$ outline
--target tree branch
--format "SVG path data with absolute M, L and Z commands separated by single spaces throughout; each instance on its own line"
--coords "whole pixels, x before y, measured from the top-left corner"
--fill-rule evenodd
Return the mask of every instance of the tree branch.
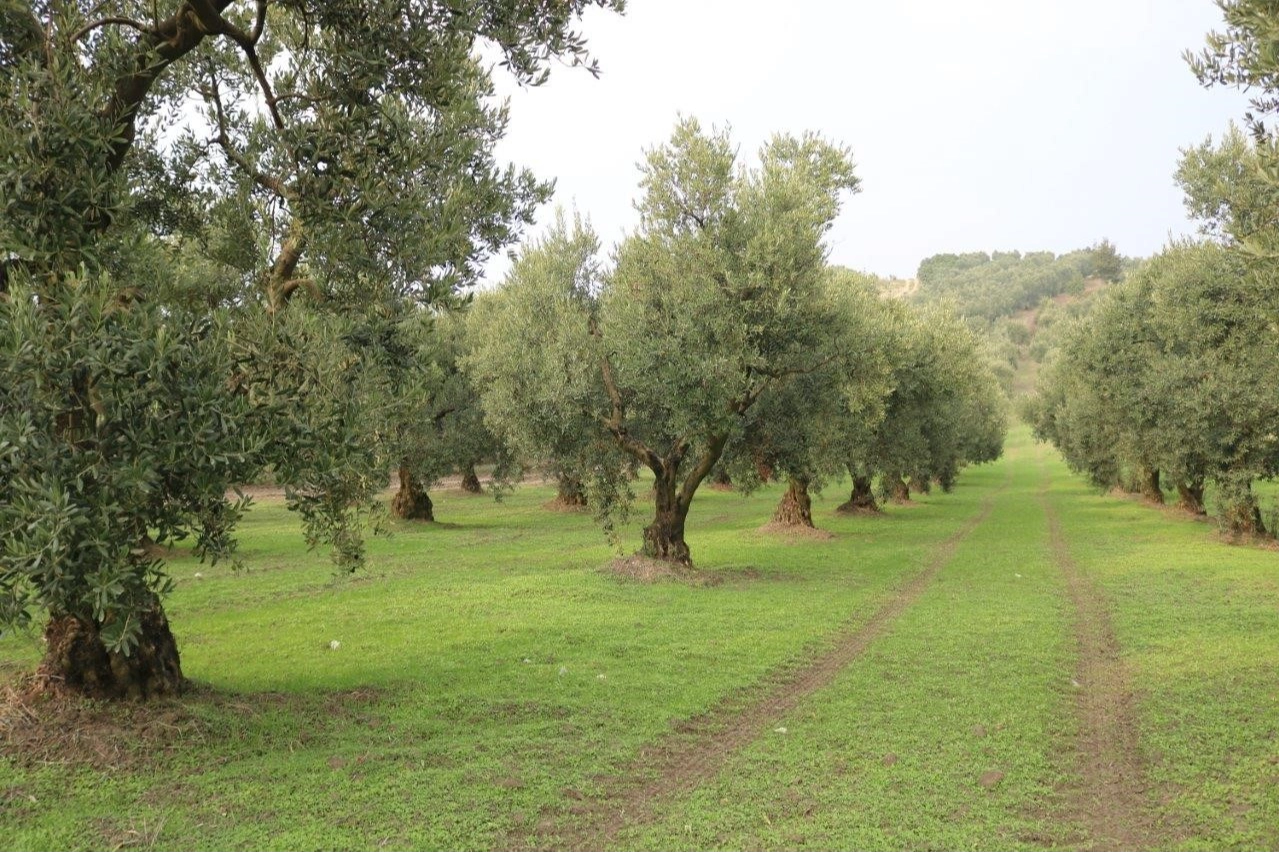
M 146 35 L 155 35 L 155 30 L 133 19 L 116 16 L 109 16 L 90 22 L 82 27 L 72 35 L 71 42 L 77 42 L 95 30 L 107 26 L 115 25 L 128 27 Z
M 224 151 L 227 157 L 258 185 L 273 192 L 282 199 L 291 201 L 296 199 L 296 193 L 280 179 L 256 169 L 243 154 L 234 148 L 227 130 L 226 116 L 220 95 L 220 90 L 215 71 L 210 67 L 210 87 L 207 93 L 213 103 L 218 131 L 218 135 L 214 139 Z
M 623 399 L 616 382 L 611 363 L 606 353 L 600 357 L 601 373 L 605 389 L 610 401 L 612 409 L 610 417 L 598 416 L 599 421 L 625 451 L 659 475 L 664 461 L 647 445 L 630 435 L 624 423 L 625 411 Z M 598 339 L 601 337 L 596 320 L 592 317 L 589 321 L 589 333 Z
M 183 2 L 173 15 L 141 33 L 135 46 L 132 70 L 122 74 L 117 80 L 112 93 L 101 114 L 119 128 L 119 133 L 112 142 L 106 165 L 110 171 L 116 171 L 122 166 L 136 136 L 136 121 L 141 107 L 152 87 L 169 65 L 187 55 L 202 42 L 207 34 L 193 22 L 194 10 L 189 2 Z M 232 0 L 212 0 L 207 5 L 219 13 L 231 4 Z
M 262 93 L 276 129 L 283 130 L 285 126 L 270 85 L 256 51 L 256 45 L 261 36 L 265 24 L 266 4 L 263 0 L 258 0 L 255 26 L 252 33 L 248 33 L 221 15 L 220 11 L 208 0 L 189 0 L 192 8 L 202 27 L 211 34 L 226 35 L 240 47 L 250 65 Z
M 721 457 L 728 438 L 727 433 L 712 437 L 706 451 L 686 477 L 681 487 L 678 499 L 682 508 L 686 509 L 690 506 L 696 490 L 701 483 L 710 473 L 715 465 Z
M 301 260 L 306 241 L 300 222 L 295 217 L 291 224 L 289 237 L 285 241 L 267 280 L 267 293 L 270 311 L 274 312 L 286 306 L 298 288 L 310 280 L 305 278 L 295 278 L 294 273 Z
M 267 10 L 267 4 L 266 0 L 257 0 L 256 7 L 256 17 L 254 27 L 250 35 L 251 43 L 256 46 L 264 32 Z

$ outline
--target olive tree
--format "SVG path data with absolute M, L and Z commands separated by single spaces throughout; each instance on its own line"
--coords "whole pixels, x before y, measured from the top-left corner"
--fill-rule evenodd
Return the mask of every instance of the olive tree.
M 979 337 L 948 309 L 934 305 L 919 309 L 900 302 L 887 302 L 882 306 L 884 346 L 889 366 L 888 392 L 882 403 L 882 416 L 874 420 L 844 422 L 843 453 L 854 487 L 841 511 L 872 511 L 878 508 L 871 486 L 878 475 L 882 496 L 897 502 L 909 501 L 912 482 L 918 490 L 929 489 L 935 480 L 948 492 L 962 466 L 992 461 L 1000 456 L 1006 427 L 1007 403 L 993 366 L 993 357 Z
M 1238 533 L 1257 534 L 1265 531 L 1251 483 L 1279 473 L 1279 445 L 1273 426 L 1279 415 L 1279 392 L 1265 379 L 1279 355 L 1275 325 L 1262 310 L 1246 264 L 1238 254 L 1216 242 L 1173 244 L 1147 263 L 1109 294 L 1089 317 L 1072 328 L 1041 381 L 1040 400 L 1031 408 L 1037 434 L 1056 443 L 1069 463 L 1104 487 L 1123 483 L 1124 472 L 1137 475 L 1137 491 L 1161 501 L 1160 477 L 1177 488 L 1183 507 L 1202 513 L 1205 480 L 1215 482 L 1223 527 Z
M 652 559 L 691 564 L 684 526 L 696 491 L 717 464 L 730 440 L 742 434 L 745 416 L 760 400 L 793 378 L 819 369 L 828 308 L 821 296 L 826 264 L 823 238 L 839 210 L 841 194 L 858 186 L 848 152 L 815 136 L 777 136 L 762 149 L 757 167 L 742 167 L 726 132 L 706 132 L 695 120 L 684 119 L 667 142 L 648 152 L 642 167 L 640 226 L 618 248 L 613 268 L 592 288 L 593 239 L 580 231 L 527 253 L 528 264 L 545 264 L 547 282 L 539 289 L 549 311 L 523 305 L 514 297 L 495 303 L 489 341 L 503 328 L 518 328 L 510 337 L 545 342 L 537 367 L 502 378 L 499 388 L 526 383 L 538 406 L 590 424 L 588 447 L 603 441 L 620 457 L 616 464 L 597 466 L 591 473 L 596 493 L 623 497 L 605 505 L 625 507 L 627 460 L 648 470 L 653 477 L 654 517 L 643 533 L 643 553 Z M 529 286 L 514 272 L 510 285 Z M 485 344 L 478 344 L 475 358 L 484 358 Z
M 389 331 L 396 345 L 386 352 L 394 382 L 388 403 L 390 410 L 385 419 L 389 432 L 383 449 L 396 472 L 399 488 L 390 505 L 395 515 L 406 520 L 435 521 L 435 514 L 428 490 L 445 475 L 455 472 L 461 475 L 464 490 L 482 492 L 474 467 L 484 461 L 496 462 L 498 479 L 502 479 L 509 465 L 506 451 L 484 424 L 478 393 L 460 365 L 465 354 L 465 312 L 414 311 L 401 319 Z M 468 486 L 468 477 L 476 481 Z
M 485 424 L 521 463 L 551 472 L 557 484 L 557 501 L 565 508 L 584 507 L 588 502 L 587 488 L 598 483 L 617 487 L 616 471 L 626 467 L 613 443 L 602 436 L 593 413 L 599 409 L 598 366 L 588 318 L 600 288 L 599 240 L 579 216 L 570 225 L 561 210 L 546 234 L 521 249 L 500 289 L 478 294 L 466 317 L 466 354 L 463 363 L 482 406 Z M 595 492 L 595 504 L 605 518 L 617 494 L 616 487 Z
M 575 27 L 587 6 L 621 7 L 615 0 L 409 2 L 300 2 L 189 0 L 45 3 L 3 0 L 0 16 L 0 296 L 7 299 L 0 338 L 18 346 L 39 328 L 56 329 L 62 312 L 130 312 L 107 323 L 94 323 L 27 366 L 36 371 L 47 416 L 24 425 L 6 418 L 0 446 L 76 447 L 87 424 L 120 418 L 121 431 L 168 430 L 159 456 L 142 445 L 117 442 L 97 457 L 94 481 L 126 476 L 153 485 L 133 493 L 100 491 L 81 483 L 82 470 L 56 464 L 53 451 L 6 457 L 5 484 L 39 482 L 71 502 L 65 515 L 114 520 L 115 527 L 63 526 L 37 502 L 5 503 L 6 520 L 60 545 L 38 557 L 12 536 L 0 542 L 6 601 L 34 602 L 69 620 L 97 653 L 48 658 L 50 677 L 105 695 L 173 692 L 181 687 L 180 664 L 161 609 L 162 574 L 132 553 L 144 529 L 162 537 L 177 528 L 160 514 L 168 490 L 190 505 L 217 506 L 240 456 L 212 451 L 184 486 L 173 485 L 171 471 L 187 470 L 172 459 L 211 407 L 231 413 L 244 403 L 253 466 L 274 466 L 313 543 L 329 541 L 342 565 L 355 565 L 363 554 L 357 520 L 378 486 L 379 440 L 392 407 L 368 408 L 369 401 L 385 400 L 389 377 L 362 348 L 369 320 L 407 304 L 441 302 L 475 280 L 486 257 L 516 237 L 550 189 L 527 172 L 500 166 L 492 154 L 508 120 L 476 51 L 489 44 L 519 82 L 538 84 L 554 59 L 595 68 Z M 173 363 L 213 365 L 189 384 L 146 353 L 157 324 L 176 329 L 179 317 L 158 278 L 139 274 L 131 258 L 146 239 L 200 257 L 213 270 L 232 323 L 219 342 L 231 355 L 175 354 Z M 85 409 L 85 400 L 110 398 L 121 371 L 150 369 L 160 371 L 150 391 L 177 395 L 178 402 Z M 83 587 L 44 583 L 45 571 L 64 578 L 96 578 L 95 606 L 86 610 Z M 104 655 L 110 664 L 91 685 L 82 669 Z M 185 402 L 187 385 L 193 395 L 221 393 L 220 403 Z M 171 347 L 196 347 L 192 334 L 173 334 Z M 119 514 L 116 499 L 130 494 L 142 502 Z M 31 609 L 5 605 L 6 625 Z M 45 564 L 52 557 L 83 563 L 83 569 Z M 160 650 L 153 656 L 130 659 L 141 647 Z M 116 363 L 93 361 L 102 353 L 118 353 Z
M 122 303 L 115 282 L 100 277 L 74 276 L 35 289 L 20 278 L 10 283 L 9 299 L 0 299 L 0 625 L 10 629 L 26 625 L 39 613 L 48 613 L 44 674 L 58 683 L 98 695 L 141 697 L 169 692 L 182 680 L 178 652 L 159 599 L 172 586 L 151 544 L 176 542 L 194 534 L 197 552 L 214 560 L 232 551 L 231 530 L 247 501 L 225 495 L 257 469 L 258 439 L 248 398 L 227 391 L 236 373 L 235 357 L 227 342 L 226 318 Z
M 1163 352 L 1156 373 L 1155 391 L 1167 401 L 1165 419 L 1151 441 L 1167 468 L 1180 474 L 1176 480 L 1183 503 L 1192 511 L 1201 507 L 1203 478 L 1215 481 L 1221 521 L 1231 531 L 1248 534 L 1265 533 L 1252 482 L 1279 475 L 1279 441 L 1274 428 L 1279 419 L 1279 389 L 1269 378 L 1279 357 L 1279 330 L 1263 309 L 1246 264 L 1238 254 L 1213 243 L 1173 245 L 1151 261 L 1144 272 L 1151 280 L 1152 293 L 1149 325 Z
M 826 300 L 829 319 L 822 327 L 823 334 L 812 354 L 814 369 L 795 375 L 762 398 L 747 415 L 741 438 L 730 444 L 726 456 L 732 481 L 739 489 L 748 490 L 762 482 L 775 479 L 788 484 L 771 521 L 779 525 L 813 527 L 810 489 L 820 489 L 826 481 L 845 473 L 848 430 L 866 429 L 883 417 L 883 401 L 889 390 L 890 368 L 883 322 L 884 310 L 872 277 L 834 266 L 828 269 L 820 298 Z

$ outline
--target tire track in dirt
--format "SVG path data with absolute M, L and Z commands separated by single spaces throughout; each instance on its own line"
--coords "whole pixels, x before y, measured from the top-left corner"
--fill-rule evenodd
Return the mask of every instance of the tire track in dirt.
M 698 783 L 715 775 L 735 752 L 750 744 L 807 697 L 831 683 L 839 673 L 865 652 L 922 594 L 950 560 L 961 542 L 989 517 L 996 498 L 1006 490 L 1011 480 L 1011 468 L 1009 479 L 983 500 L 980 510 L 934 549 L 926 567 L 909 580 L 867 620 L 856 628 L 846 627 L 827 650 L 811 653 L 807 659 L 779 669 L 754 686 L 728 698 L 706 712 L 676 725 L 675 730 L 644 749 L 627 765 L 604 781 L 602 795 L 588 800 L 576 791 L 564 792 L 574 803 L 563 813 L 551 816 L 539 823 L 539 835 L 547 849 L 605 849 L 621 830 L 653 821 L 656 807 L 663 800 L 693 790 Z M 519 839 L 507 838 L 507 847 L 518 849 Z
M 1154 822 L 1146 807 L 1147 784 L 1140 753 L 1135 701 L 1105 596 L 1073 559 L 1055 507 L 1047 495 L 1047 479 L 1039 495 L 1048 523 L 1052 556 L 1066 583 L 1066 591 L 1074 612 L 1073 632 L 1077 646 L 1076 705 L 1080 728 L 1075 746 L 1079 778 L 1068 788 L 1068 817 L 1086 829 L 1091 850 L 1126 850 L 1157 849 L 1163 846 L 1155 839 Z

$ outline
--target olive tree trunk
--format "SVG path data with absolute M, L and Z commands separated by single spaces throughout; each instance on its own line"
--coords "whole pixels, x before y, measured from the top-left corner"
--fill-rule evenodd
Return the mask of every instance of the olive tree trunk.
M 1188 483 L 1178 483 L 1179 505 L 1182 509 L 1197 515 L 1207 514 L 1204 505 L 1204 484 L 1202 478 Z
M 647 557 L 686 566 L 692 566 L 690 551 L 685 540 L 685 524 L 689 506 L 680 499 L 674 472 L 657 473 L 654 485 L 655 511 L 654 521 L 644 530 L 642 553 Z
M 837 512 L 844 513 L 871 512 L 879 512 L 880 508 L 874 496 L 871 476 L 854 476 L 852 492 L 849 500 L 837 508 Z
M 914 475 L 909 482 L 909 489 L 921 494 L 930 494 L 932 485 L 931 479 L 924 475 Z
M 158 598 L 150 610 L 142 614 L 137 644 L 128 655 L 108 651 L 101 638 L 101 626 L 93 620 L 66 614 L 50 617 L 44 632 L 46 650 L 39 671 L 40 678 L 92 698 L 141 700 L 176 695 L 184 689 L 186 681 L 182 673 L 177 645 Z
M 587 500 L 582 481 L 570 474 L 560 473 L 557 479 L 557 495 L 556 502 L 565 507 L 579 507 L 583 508 L 587 506 Z
M 1141 495 L 1147 500 L 1160 504 L 1164 503 L 1164 496 L 1160 486 L 1160 471 L 1156 468 L 1143 468 L 1139 474 L 1139 484 Z
M 482 485 L 477 475 L 473 464 L 465 466 L 461 479 L 461 487 L 463 491 L 473 494 L 482 494 Z
M 885 474 L 883 487 L 888 498 L 895 503 L 902 504 L 910 502 L 910 492 L 909 487 L 900 473 Z
M 391 504 L 392 511 L 397 517 L 407 520 L 434 521 L 433 505 L 425 487 L 410 471 L 407 466 L 401 465 L 398 470 L 400 486 Z
M 773 516 L 773 522 L 782 525 L 815 528 L 811 514 L 811 499 L 808 491 L 809 479 L 800 477 L 792 477 L 789 481 L 788 489 L 782 498 Z

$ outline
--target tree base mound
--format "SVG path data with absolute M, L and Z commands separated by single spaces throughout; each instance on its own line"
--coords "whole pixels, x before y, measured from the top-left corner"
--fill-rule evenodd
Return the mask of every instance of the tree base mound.
M 209 725 L 197 714 L 191 713 L 186 704 L 192 695 L 198 695 L 202 688 L 190 687 L 183 700 L 163 699 L 146 703 L 106 703 L 89 700 L 61 684 L 30 673 L 0 687 L 0 753 L 26 767 L 53 764 L 86 766 L 104 772 L 146 763 L 182 750 L 191 739 L 203 739 Z
M 541 507 L 546 510 L 554 512 L 569 513 L 582 513 L 587 512 L 589 508 L 586 504 L 567 500 L 557 497 L 542 504 Z
M 652 559 L 641 554 L 635 554 L 616 559 L 607 565 L 606 571 L 617 578 L 640 583 L 651 584 L 665 582 L 675 582 L 695 586 L 712 586 L 720 584 L 723 579 L 717 576 L 700 572 L 691 567 L 676 563 Z
M 771 521 L 757 529 L 761 533 L 781 538 L 795 540 L 827 541 L 835 538 L 834 534 L 829 531 L 804 524 L 800 524 Z
M 868 504 L 858 503 L 854 503 L 850 501 L 842 504 L 835 508 L 835 512 L 840 515 L 851 516 L 856 516 L 860 515 L 869 516 L 883 515 L 883 510 L 879 505 L 874 503 Z

